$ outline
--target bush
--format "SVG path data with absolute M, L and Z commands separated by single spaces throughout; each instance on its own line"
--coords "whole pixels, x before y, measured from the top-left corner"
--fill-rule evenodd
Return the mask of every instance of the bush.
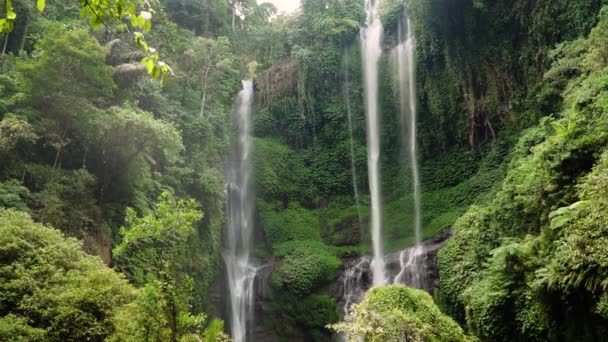
M 262 223 L 267 240 L 273 245 L 284 242 L 295 240 L 319 240 L 321 239 L 318 227 L 318 223 L 316 218 L 312 212 L 301 207 L 296 204 L 290 205 L 287 209 L 281 210 L 275 206 L 269 204 L 258 200 L 258 206 L 260 213 Z
M 343 323 L 335 324 L 330 327 L 338 332 L 344 333 L 349 341 L 358 341 L 362 338 L 369 342 L 380 341 L 384 342 L 397 341 L 464 341 L 468 340 L 459 325 L 446 315 L 442 314 L 428 293 L 421 290 L 414 289 L 399 285 L 389 285 L 391 286 L 371 288 L 361 303 L 353 306 L 353 310 Z
M 303 297 L 309 294 L 326 282 L 332 280 L 336 272 L 341 265 L 341 261 L 335 256 L 336 252 L 319 241 L 303 240 L 305 241 L 292 241 L 279 244 L 274 247 L 274 254 L 284 259 L 278 270 L 273 276 L 273 284 L 275 288 L 284 290 L 296 297 Z

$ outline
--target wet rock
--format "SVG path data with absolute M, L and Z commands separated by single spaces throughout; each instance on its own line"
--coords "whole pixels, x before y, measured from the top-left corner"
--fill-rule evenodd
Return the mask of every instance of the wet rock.
M 399 283 L 422 289 L 432 294 L 439 284 L 439 274 L 437 264 L 437 258 L 438 252 L 451 235 L 451 231 L 447 230 L 430 239 L 423 241 L 420 246 L 416 246 L 400 251 L 385 255 L 386 277 L 389 283 Z M 338 306 L 346 313 L 352 303 L 356 303 L 360 301 L 365 293 L 372 286 L 372 273 L 370 267 L 371 257 L 367 255 L 362 256 L 354 255 L 348 255 L 342 258 L 343 264 L 331 289 L 331 296 L 336 298 Z

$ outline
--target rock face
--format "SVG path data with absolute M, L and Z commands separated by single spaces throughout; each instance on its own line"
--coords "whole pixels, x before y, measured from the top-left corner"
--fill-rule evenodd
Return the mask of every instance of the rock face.
M 387 278 L 390 283 L 398 283 L 422 289 L 430 293 L 439 286 L 439 274 L 437 264 L 437 253 L 443 245 L 451 236 L 451 231 L 447 230 L 432 238 L 422 242 L 419 247 L 413 247 L 390 254 L 385 257 Z M 360 301 L 365 293 L 372 286 L 372 276 L 370 267 L 371 257 L 366 255 L 362 256 L 353 255 L 343 258 L 343 264 L 331 289 L 331 296 L 336 298 L 338 306 L 346 314 L 352 304 Z
M 389 254 L 385 258 L 387 279 L 392 283 L 396 282 L 412 286 L 412 283 L 417 283 L 415 287 L 420 288 L 432 293 L 439 283 L 439 277 L 437 265 L 437 255 L 442 246 L 451 237 L 451 232 L 447 230 L 429 240 L 422 242 L 418 251 L 414 251 L 415 247 Z M 353 304 L 359 302 L 372 283 L 372 275 L 370 267 L 371 256 L 367 255 L 361 256 L 355 254 L 342 257 L 343 265 L 337 274 L 335 280 L 330 287 L 329 294 L 336 299 L 338 308 L 344 312 Z M 252 321 L 248 321 L 248 330 L 247 341 L 267 341 L 272 342 L 282 340 L 274 332 L 268 329 L 265 322 L 272 320 L 273 310 L 271 294 L 271 279 L 277 265 L 275 261 L 270 259 L 256 260 L 256 265 L 263 265 L 258 268 L 254 287 L 255 301 L 253 310 Z M 220 275 L 210 290 L 210 300 L 214 308 L 213 317 L 220 317 L 229 322 L 227 312 L 227 290 L 223 274 Z M 415 256 L 417 267 L 415 274 L 408 273 L 408 261 Z M 292 341 L 304 341 L 308 339 L 304 336 L 293 336 Z M 416 274 L 423 275 L 416 278 Z

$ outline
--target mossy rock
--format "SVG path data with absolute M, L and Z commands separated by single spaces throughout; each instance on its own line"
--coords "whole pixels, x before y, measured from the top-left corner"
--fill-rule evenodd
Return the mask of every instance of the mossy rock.
M 448 316 L 442 313 L 433 301 L 430 295 L 424 291 L 411 288 L 400 285 L 391 285 L 389 286 L 372 288 L 366 295 L 361 303 L 353 307 L 353 311 L 346 319 L 344 323 L 337 324 L 332 326 L 337 331 L 345 334 L 349 341 L 359 341 L 361 337 L 366 341 L 380 341 L 384 342 L 395 341 L 468 341 L 469 339 L 458 324 Z

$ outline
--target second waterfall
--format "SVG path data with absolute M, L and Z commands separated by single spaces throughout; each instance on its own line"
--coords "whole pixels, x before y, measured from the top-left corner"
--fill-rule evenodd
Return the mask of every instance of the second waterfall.
M 405 279 L 409 279 L 408 285 L 421 289 L 425 276 L 423 272 L 424 268 L 421 264 L 423 250 L 421 246 L 422 232 L 421 189 L 417 157 L 417 117 L 415 71 L 415 44 L 411 21 L 405 12 L 399 24 L 398 31 L 398 38 L 400 43 L 396 48 L 399 85 L 401 136 L 403 154 L 407 156 L 408 163 L 411 174 L 413 201 L 414 205 L 413 212 L 413 223 L 416 246 L 401 252 L 400 258 L 401 262 L 401 271 L 395 279 L 397 283 L 404 283 Z
M 383 33 L 382 25 L 379 17 L 378 0 L 365 0 L 365 24 L 361 31 L 362 61 L 364 76 L 365 108 L 366 116 L 368 167 L 368 174 L 371 202 L 371 232 L 373 252 L 373 258 L 371 264 L 374 286 L 382 285 L 386 283 L 382 236 L 382 203 L 380 183 L 380 120 L 378 100 L 379 87 L 378 82 L 378 63 L 382 53 L 381 44 Z

